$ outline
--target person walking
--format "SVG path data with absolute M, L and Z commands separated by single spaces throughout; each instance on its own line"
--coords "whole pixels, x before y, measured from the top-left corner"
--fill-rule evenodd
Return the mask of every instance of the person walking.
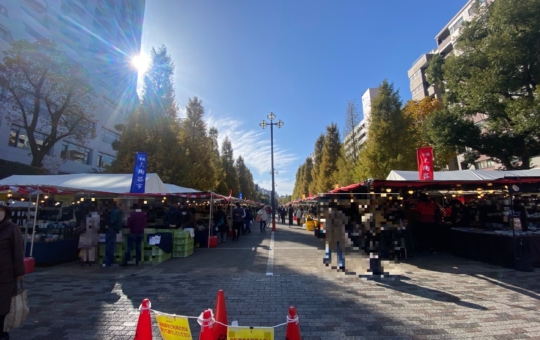
M 245 211 L 244 226 L 245 226 L 244 233 L 251 233 L 251 228 L 250 230 L 251 223 L 253 219 L 253 214 L 251 208 L 248 206 L 246 206 L 244 210 Z
M 302 207 L 301 209 L 299 206 L 296 212 L 297 224 L 299 226 L 301 226 L 301 220 L 303 213 Z
M 218 243 L 225 243 L 226 241 L 228 229 L 227 218 L 221 206 L 218 206 L 217 209 L 216 213 L 214 215 L 215 226 L 217 227 L 218 237 Z
M 287 213 L 287 211 L 285 207 L 286 206 L 282 206 L 281 208 L 280 215 L 281 219 L 281 223 L 285 225 L 285 217 Z
M 116 205 L 114 202 L 108 216 L 108 220 L 106 224 L 106 230 L 105 234 L 106 238 L 106 249 L 105 260 L 103 266 L 108 267 L 112 266 L 114 262 L 114 255 L 116 247 L 116 238 L 117 234 L 121 231 L 122 223 L 122 217 L 121 210 Z
M 239 203 L 237 202 L 234 209 L 233 210 L 233 230 L 234 232 L 233 241 L 238 241 L 243 228 L 245 215 L 245 211 L 241 208 Z
M 10 212 L 8 207 L 4 206 L 0 206 L 0 340 L 9 340 L 9 332 L 3 332 L 5 318 L 10 312 L 12 297 L 17 290 L 17 281 L 22 279 L 25 274 L 23 247 L 23 238 L 20 228 L 15 224 L 11 222 L 9 218 Z
M 270 206 L 266 206 L 266 213 L 267 215 L 266 226 L 269 226 L 271 229 L 273 225 L 272 225 L 274 217 L 274 214 L 271 207 Z
M 259 220 L 260 224 L 260 231 L 263 232 L 265 231 L 266 223 L 267 219 L 267 215 L 265 207 L 263 206 L 257 213 L 257 219 Z
M 293 209 L 292 205 L 289 205 L 288 211 L 289 223 L 289 228 L 292 228 L 293 222 L 294 209 Z

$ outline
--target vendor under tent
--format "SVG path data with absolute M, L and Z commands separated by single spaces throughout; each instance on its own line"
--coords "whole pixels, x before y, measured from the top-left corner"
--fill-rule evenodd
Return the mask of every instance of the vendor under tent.
M 540 268 L 540 170 L 498 171 L 465 170 L 457 171 L 434 172 L 434 181 L 419 181 L 417 171 L 391 171 L 386 180 L 372 179 L 333 190 L 332 193 L 399 193 L 404 206 L 410 211 L 415 211 L 414 206 L 423 194 L 428 194 L 442 215 L 434 230 L 440 246 L 446 246 L 455 255 L 521 270 L 532 270 L 533 265 Z
M 25 215 L 25 219 L 19 218 L 22 222 L 18 224 L 26 230 L 32 230 L 29 248 L 26 252 L 30 257 L 36 257 L 37 263 L 50 264 L 68 261 L 77 258 L 79 243 L 76 234 L 81 219 L 77 217 L 77 223 L 68 221 L 74 221 L 74 212 L 70 212 L 64 220 L 63 210 L 72 211 L 85 199 L 92 202 L 105 199 L 111 201 L 118 198 L 126 199 L 132 203 L 146 204 L 146 198 L 171 194 L 156 173 L 146 174 L 145 193 L 141 194 L 130 194 L 132 174 L 83 174 L 26 176 L 16 175 L 0 180 L 0 191 L 6 192 L 6 196 L 15 198 L 17 196 L 21 201 L 26 199 L 34 205 L 32 209 L 33 215 L 20 209 L 14 213 Z M 46 234 L 36 235 L 36 226 L 38 222 L 42 228 L 46 228 Z M 38 221 L 38 216 L 45 215 L 51 218 L 44 220 L 49 222 Z M 55 199 L 52 206 L 47 206 L 53 198 L 53 194 Z M 34 246 L 37 237 L 40 237 L 40 242 Z M 34 221 L 28 226 L 29 219 Z

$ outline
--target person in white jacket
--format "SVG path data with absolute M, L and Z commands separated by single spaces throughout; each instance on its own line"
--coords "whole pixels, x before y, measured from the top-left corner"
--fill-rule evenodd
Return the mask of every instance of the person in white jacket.
M 260 231 L 263 232 L 265 231 L 267 220 L 267 215 L 265 207 L 262 207 L 257 213 L 257 219 L 260 223 Z
M 303 212 L 302 208 L 299 207 L 296 212 L 297 223 L 299 227 L 300 225 L 301 227 L 301 220 L 303 213 Z

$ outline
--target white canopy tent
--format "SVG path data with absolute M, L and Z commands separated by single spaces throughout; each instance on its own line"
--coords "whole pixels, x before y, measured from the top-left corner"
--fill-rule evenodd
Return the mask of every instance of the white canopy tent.
M 166 188 L 167 188 L 169 193 L 174 194 L 193 193 L 198 193 L 202 191 L 198 190 L 179 186 L 172 184 L 164 184 Z
M 0 181 L 0 186 L 25 187 L 39 188 L 40 187 L 52 187 L 68 191 L 72 191 L 76 190 L 94 192 L 102 192 L 120 194 L 129 194 L 132 180 L 132 174 L 69 174 L 67 175 L 13 175 Z M 166 194 L 170 193 L 166 185 L 164 184 L 156 173 L 150 173 L 146 174 L 145 194 Z
M 540 169 L 532 169 L 530 170 L 498 171 L 480 170 L 444 171 L 434 172 L 434 181 L 467 181 L 492 180 L 513 177 L 540 177 Z M 387 177 L 386 180 L 395 181 L 419 181 L 418 171 L 412 171 L 392 170 Z

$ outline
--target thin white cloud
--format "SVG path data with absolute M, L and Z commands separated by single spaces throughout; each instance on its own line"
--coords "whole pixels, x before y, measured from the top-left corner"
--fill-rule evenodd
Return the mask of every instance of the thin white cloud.
M 246 126 L 243 122 L 229 117 L 225 117 L 218 119 L 210 113 L 207 119 L 208 126 L 217 128 L 219 132 L 219 140 L 220 146 L 226 135 L 230 139 L 234 152 L 235 159 L 241 154 L 253 174 L 255 182 L 264 188 L 270 190 L 271 188 L 271 149 L 269 132 L 265 130 L 256 130 Z M 294 185 L 294 179 L 295 171 L 291 171 L 291 166 L 300 158 L 289 150 L 282 147 L 274 140 L 274 165 L 276 173 L 275 177 L 276 185 L 276 192 L 282 195 L 292 193 Z

